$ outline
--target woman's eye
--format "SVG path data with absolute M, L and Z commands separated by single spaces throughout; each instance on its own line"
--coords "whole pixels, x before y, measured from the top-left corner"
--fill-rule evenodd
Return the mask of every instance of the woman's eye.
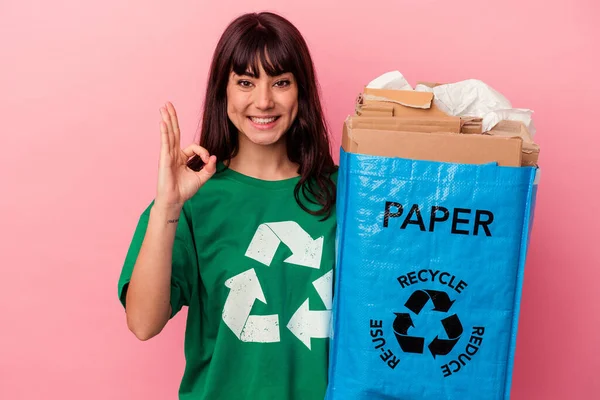
M 250 81 L 244 80 L 239 80 L 237 84 L 245 88 L 251 87 L 252 83 Z
M 277 84 L 274 84 L 278 87 L 286 87 L 290 85 L 290 81 L 288 80 L 282 80 L 275 83 Z

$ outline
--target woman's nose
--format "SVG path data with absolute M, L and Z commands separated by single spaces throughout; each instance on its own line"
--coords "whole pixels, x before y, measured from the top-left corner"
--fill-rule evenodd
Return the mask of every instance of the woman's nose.
M 274 105 L 273 98 L 271 89 L 269 85 L 258 85 L 254 91 L 254 103 L 257 108 L 262 110 L 271 109 Z

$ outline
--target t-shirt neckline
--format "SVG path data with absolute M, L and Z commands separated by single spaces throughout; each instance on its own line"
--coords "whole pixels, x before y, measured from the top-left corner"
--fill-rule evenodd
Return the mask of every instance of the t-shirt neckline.
M 270 190 L 279 190 L 283 189 L 294 188 L 300 179 L 300 176 L 278 180 L 265 180 L 249 176 L 241 173 L 230 168 L 225 168 L 222 164 L 217 173 L 224 177 L 252 186 Z

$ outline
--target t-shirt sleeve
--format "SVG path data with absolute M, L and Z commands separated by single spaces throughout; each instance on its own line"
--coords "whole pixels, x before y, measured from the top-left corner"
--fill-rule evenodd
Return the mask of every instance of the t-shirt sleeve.
M 191 221 L 188 208 L 184 204 L 178 223 L 173 247 L 172 258 L 171 289 L 170 302 L 172 310 L 171 318 L 177 314 L 184 305 L 189 305 L 195 279 L 194 274 L 197 269 L 197 260 L 193 238 Z M 118 295 L 121 303 L 125 308 L 126 302 L 126 293 L 131 277 L 146 231 L 153 202 L 140 216 L 124 261 L 118 283 Z

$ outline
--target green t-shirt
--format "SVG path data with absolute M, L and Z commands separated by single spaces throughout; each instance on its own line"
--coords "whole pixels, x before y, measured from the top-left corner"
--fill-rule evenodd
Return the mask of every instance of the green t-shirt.
M 335 207 L 329 219 L 311 215 L 300 208 L 294 197 L 294 189 L 299 177 L 278 181 L 262 181 L 227 169 L 214 175 L 183 207 L 177 228 L 173 251 L 171 293 L 173 316 L 184 306 L 188 306 L 185 340 L 186 366 L 179 393 L 181 400 L 251 399 L 256 400 L 323 400 L 326 390 L 335 243 Z M 151 204 L 141 216 L 126 258 L 118 285 L 121 302 L 125 303 L 125 293 L 147 226 Z M 312 209 L 316 207 L 305 201 L 304 205 Z

